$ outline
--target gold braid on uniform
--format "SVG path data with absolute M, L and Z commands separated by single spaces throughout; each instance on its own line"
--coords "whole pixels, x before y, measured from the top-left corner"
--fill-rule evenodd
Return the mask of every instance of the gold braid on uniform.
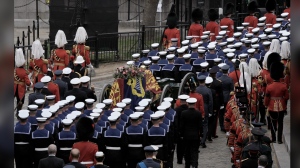
M 54 59 L 59 62 L 60 61 L 60 57 L 57 56 L 55 52 L 55 50 L 53 51 L 54 57 Z
M 16 73 L 16 70 L 14 70 L 14 79 L 19 82 L 20 82 L 21 79 L 20 78 Z

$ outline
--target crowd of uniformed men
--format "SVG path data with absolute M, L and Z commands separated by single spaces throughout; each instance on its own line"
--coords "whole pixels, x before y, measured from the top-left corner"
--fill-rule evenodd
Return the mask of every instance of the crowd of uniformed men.
M 218 124 L 228 138 L 227 143 L 232 155 L 231 160 L 233 167 L 258 167 L 257 159 L 261 155 L 266 155 L 268 164 L 259 166 L 272 167 L 272 160 L 270 143 L 282 143 L 283 118 L 287 110 L 287 102 L 289 98 L 290 66 L 290 28 L 289 7 L 278 19 L 273 13 L 275 8 L 270 0 L 266 4 L 267 14 L 259 19 L 254 16 L 255 2 L 249 3 L 248 7 L 250 15 L 246 17 L 241 27 L 237 27 L 237 32 L 233 32 L 233 23 L 230 17 L 232 13 L 232 7 L 230 3 L 225 10 L 225 17 L 220 21 L 220 25 L 215 22 L 217 13 L 212 8 L 208 13 L 210 20 L 204 32 L 202 26 L 198 23 L 201 17 L 201 11 L 195 9 L 192 14 L 194 22 L 191 26 L 186 40 L 180 41 L 174 21 L 174 15 L 170 14 L 168 18 L 169 27 L 165 32 L 164 43 L 165 51 L 158 51 L 159 43 L 153 43 L 150 50 L 143 50 L 141 54 L 133 54 L 134 64 L 129 66 L 143 66 L 151 71 L 157 80 L 164 78 L 170 78 L 179 84 L 186 74 L 190 72 L 197 75 L 197 79 L 192 79 L 186 84 L 189 88 L 175 100 L 168 96 L 155 110 L 150 108 L 151 99 L 142 99 L 134 109 L 130 108 L 131 98 L 125 98 L 113 107 L 111 99 L 106 99 L 100 103 L 96 103 L 97 99 L 86 72 L 86 67 L 93 68 L 89 59 L 89 47 L 84 44 L 88 36 L 81 26 L 76 33 L 72 54 L 63 48 L 67 42 L 63 31 L 58 31 L 55 42 L 58 48 L 52 51 L 52 56 L 50 60 L 42 59 L 43 51 L 40 41 L 36 40 L 32 46 L 32 56 L 28 71 L 24 70 L 25 60 L 21 48 L 16 51 L 16 64 L 14 86 L 17 103 L 17 114 L 18 121 L 15 127 L 15 160 L 17 168 L 38 167 L 40 159 L 47 157 L 47 147 L 54 142 L 58 148 L 57 156 L 63 159 L 66 164 L 73 160 L 69 153 L 72 148 L 77 148 L 80 152 L 79 162 L 89 167 L 97 163 L 95 156 L 97 151 L 103 151 L 105 157 L 104 164 L 114 168 L 129 167 L 144 167 L 137 163 L 145 159 L 144 147 L 150 145 L 157 151 L 155 162 L 159 163 L 164 167 L 173 167 L 173 162 L 175 147 L 177 152 L 177 163 L 182 165 L 184 157 L 185 167 L 198 167 L 198 160 L 199 146 L 206 148 L 206 141 L 213 142 L 212 138 L 218 138 L 216 132 Z M 26 89 L 32 83 L 35 91 L 29 95 L 27 109 L 22 110 Z M 266 130 L 260 127 L 266 124 L 271 132 L 271 138 L 265 136 Z

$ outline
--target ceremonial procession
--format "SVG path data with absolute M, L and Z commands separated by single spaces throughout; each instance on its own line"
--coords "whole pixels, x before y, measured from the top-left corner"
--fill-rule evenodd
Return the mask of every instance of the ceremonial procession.
M 276 0 L 267 0 L 264 7 L 265 13 L 258 13 L 258 1 L 247 1 L 247 15 L 239 25 L 232 19 L 236 6 L 232 3 L 224 4 L 222 18 L 217 7 L 204 10 L 196 7 L 187 13 L 192 17 L 185 36 L 181 36 L 176 12 L 169 12 L 166 18 L 166 25 L 160 39 L 151 43 L 149 47 L 130 53 L 131 58 L 110 73 L 111 83 L 107 83 L 98 91 L 99 86 L 91 80 L 97 75 L 94 47 L 87 44 L 90 37 L 84 25 L 78 26 L 70 41 L 63 30 L 58 30 L 48 58 L 45 57 L 45 47 L 40 39 L 35 39 L 31 45 L 30 58 L 26 57 L 23 48 L 15 48 L 14 88 L 15 106 L 14 113 L 16 121 L 14 127 L 14 160 L 16 168 L 151 168 L 171 168 L 176 167 L 193 168 L 204 167 L 201 162 L 210 162 L 211 167 L 219 167 L 213 164 L 218 161 L 218 153 L 212 158 L 204 161 L 199 158 L 210 153 L 204 148 L 214 148 L 217 144 L 223 148 L 228 159 L 223 167 L 242 168 L 266 168 L 279 167 L 275 161 L 273 144 L 284 146 L 284 120 L 289 111 L 290 86 L 291 34 L 290 1 L 285 0 L 285 10 L 275 15 Z M 203 26 L 204 14 L 209 18 Z M 99 69 L 103 68 L 100 61 Z M 222 142 L 217 140 L 223 138 Z

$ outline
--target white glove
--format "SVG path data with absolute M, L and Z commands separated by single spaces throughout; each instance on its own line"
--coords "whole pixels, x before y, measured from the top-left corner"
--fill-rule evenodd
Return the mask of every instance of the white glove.
M 229 137 L 230 133 L 228 132 L 226 132 L 226 137 Z
M 234 147 L 230 147 L 230 149 L 233 153 L 234 151 Z

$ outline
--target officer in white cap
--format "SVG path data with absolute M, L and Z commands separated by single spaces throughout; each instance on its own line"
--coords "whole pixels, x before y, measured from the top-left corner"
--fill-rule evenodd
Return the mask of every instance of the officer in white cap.
M 76 96 L 75 97 L 74 103 L 76 104 L 78 102 L 84 102 L 85 100 L 86 98 L 87 100 L 87 94 L 79 88 L 81 82 L 80 78 L 74 78 L 70 81 L 71 85 L 72 83 L 73 89 L 66 92 L 64 96 L 65 98 L 70 95 Z
M 197 75 L 198 76 L 202 75 L 207 76 L 209 75 L 208 70 L 208 66 L 209 66 L 208 62 L 204 62 L 200 64 L 201 70 Z
M 196 74 L 196 70 L 195 69 L 191 64 L 190 62 L 191 54 L 185 54 L 183 57 L 185 61 L 185 64 L 181 65 L 179 68 L 179 79 L 177 81 L 179 82 L 181 78 L 182 80 L 187 73 L 191 72 L 195 74 Z
M 259 29 L 259 34 L 258 32 L 259 35 L 264 34 L 265 24 L 266 23 L 258 23 L 257 26 Z
M 55 97 L 57 96 L 53 95 L 48 95 L 47 97 L 46 95 L 47 106 L 44 106 L 44 108 L 48 108 L 53 105 L 55 104 Z
M 242 37 L 245 37 L 245 33 L 246 35 L 248 33 L 248 29 L 249 23 L 247 22 L 243 22 L 242 25 L 244 28 L 242 32 Z
M 202 45 L 203 47 L 207 48 L 207 47 L 209 43 L 208 35 L 203 35 L 200 37 L 202 42 L 203 42 Z
M 175 55 L 174 54 L 170 54 L 168 55 L 167 56 L 168 64 L 162 67 L 162 71 L 161 72 L 162 78 L 170 78 L 176 80 L 174 81 L 178 83 L 180 82 L 179 79 L 179 72 L 178 67 L 174 65 L 174 59 Z
M 34 93 L 30 93 L 28 97 L 28 104 L 34 104 L 35 100 L 38 99 L 45 99 L 45 95 L 41 93 L 44 86 L 45 85 L 41 82 L 38 82 L 34 84 Z
M 152 63 L 152 65 L 150 65 L 149 70 L 151 71 L 155 78 L 159 78 L 160 80 L 161 74 L 161 66 L 158 65 L 158 62 L 160 58 L 159 56 L 153 56 L 151 57 Z
M 74 62 L 74 66 L 75 65 L 73 69 L 74 73 L 73 74 L 75 77 L 80 78 L 80 77 L 88 75 L 87 73 L 88 73 L 87 69 L 82 65 L 86 65 L 84 64 L 85 62 L 85 58 L 84 60 L 83 56 L 79 55 L 80 56 L 77 56 Z M 92 66 L 91 63 L 90 66 Z
M 142 99 L 139 103 L 138 105 L 141 107 L 144 107 L 144 111 L 143 109 L 144 113 L 143 116 L 144 120 L 149 121 L 147 122 L 151 121 L 151 119 L 150 115 L 154 113 L 150 108 L 151 104 L 151 99 Z
M 148 57 L 157 56 L 158 52 L 158 49 L 159 43 L 152 43 L 151 46 L 152 49 L 151 50 L 148 54 Z
M 90 113 L 92 113 L 92 111 L 94 108 L 94 104 L 95 100 L 93 99 L 86 99 L 85 102 L 86 109 L 84 110 L 84 114 L 87 114 L 85 115 L 90 116 Z
M 162 67 L 168 64 L 168 62 L 166 58 L 167 52 L 165 51 L 161 51 L 159 52 L 158 53 L 160 58 L 158 62 L 158 65 Z
M 136 67 L 140 67 L 141 64 L 140 59 L 140 53 L 136 53 L 132 54 L 132 59 L 133 57 L 134 64 Z
M 241 42 L 236 42 L 234 45 L 234 49 L 237 49 L 235 51 L 235 55 L 238 55 L 242 53 L 242 47 L 243 43 Z
M 215 50 L 216 50 L 216 46 L 214 44 L 210 44 L 206 47 L 208 48 L 208 52 L 206 54 L 205 59 L 209 64 L 208 68 L 209 67 L 210 68 L 214 65 L 214 61 L 213 60 L 218 57 Z
M 96 97 L 95 92 L 94 86 L 92 83 L 89 89 L 89 87 L 90 77 L 88 76 L 84 76 L 80 78 L 81 84 L 80 90 L 84 91 L 87 95 L 87 98 L 94 99 L 96 103 L 97 99 L 97 95 Z
M 41 116 L 42 110 L 44 107 L 45 99 L 36 99 L 34 102 L 38 107 L 36 111 L 38 111 L 36 113 L 36 117 L 43 117 Z
M 111 108 L 112 108 L 112 99 L 105 99 L 105 101 L 104 99 L 102 103 L 106 104 L 105 105 L 105 108 L 104 106 L 103 111 L 104 115 L 109 116 L 111 116 L 109 115 L 113 112 Z
M 72 90 L 72 87 L 73 89 L 71 82 L 70 84 L 71 76 L 75 76 L 73 75 L 74 73 L 73 71 L 72 73 L 72 69 L 68 67 L 66 67 L 62 70 L 63 74 L 62 72 L 62 76 L 61 80 L 67 83 L 67 86 L 68 90 Z
M 151 50 L 145 49 L 147 50 L 142 50 L 140 60 L 138 60 L 142 63 L 146 60 L 148 60 L 148 55 L 150 51 Z
M 199 44 L 197 43 L 193 43 L 195 44 L 191 44 L 190 48 L 191 46 L 191 65 L 193 65 L 193 61 L 198 58 L 198 48 Z

